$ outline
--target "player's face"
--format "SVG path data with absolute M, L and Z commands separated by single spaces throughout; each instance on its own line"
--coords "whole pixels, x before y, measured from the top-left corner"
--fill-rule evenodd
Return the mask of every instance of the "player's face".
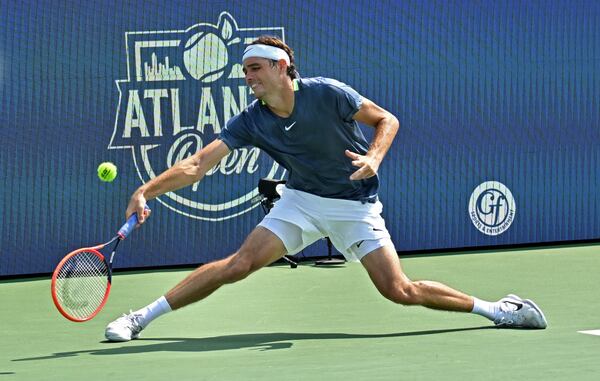
M 272 65 L 271 61 L 263 58 L 251 57 L 244 61 L 243 66 L 243 70 L 245 74 L 245 79 L 247 84 L 252 90 L 257 98 L 261 98 L 270 91 L 276 89 L 279 79 L 279 71 L 277 65 Z

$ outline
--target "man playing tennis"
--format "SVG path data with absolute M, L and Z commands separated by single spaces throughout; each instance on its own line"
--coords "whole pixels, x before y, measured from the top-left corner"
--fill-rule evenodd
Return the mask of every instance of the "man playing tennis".
M 107 326 L 105 336 L 110 341 L 126 341 L 137 338 L 141 330 L 160 315 L 198 301 L 208 296 L 223 285 L 238 281 L 287 254 L 294 254 L 324 236 L 328 236 L 334 245 L 349 260 L 359 260 L 382 295 L 394 302 L 405 305 L 419 305 L 434 309 L 475 313 L 488 318 L 501 327 L 528 328 L 544 328 L 548 325 L 542 312 L 532 301 L 509 295 L 496 302 L 486 302 L 433 281 L 412 281 L 403 273 L 396 251 L 381 215 L 382 205 L 377 196 L 379 183 L 377 171 L 399 128 L 399 122 L 392 114 L 360 95 L 352 88 L 335 80 L 323 78 L 299 79 L 295 68 L 293 51 L 278 38 L 262 36 L 247 47 L 242 58 L 246 82 L 258 99 L 229 121 L 217 139 L 192 156 L 180 162 L 136 190 L 132 196 L 126 211 L 127 218 L 136 211 L 141 225 L 149 214 L 143 210 L 148 200 L 195 183 L 234 149 L 244 146 L 255 146 L 267 153 L 290 172 L 281 198 L 270 212 L 249 235 L 238 251 L 226 258 L 201 266 L 154 303 L 118 318 Z M 372 126 L 376 131 L 370 147 L 360 130 L 357 122 Z

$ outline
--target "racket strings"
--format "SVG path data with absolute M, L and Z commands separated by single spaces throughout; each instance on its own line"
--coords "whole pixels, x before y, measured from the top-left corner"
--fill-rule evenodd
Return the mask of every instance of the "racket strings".
M 90 316 L 101 306 L 107 292 L 108 280 L 108 268 L 104 260 L 95 253 L 83 251 L 69 258 L 63 265 L 59 271 L 56 280 L 56 295 L 60 304 L 67 314 L 79 319 L 84 319 Z

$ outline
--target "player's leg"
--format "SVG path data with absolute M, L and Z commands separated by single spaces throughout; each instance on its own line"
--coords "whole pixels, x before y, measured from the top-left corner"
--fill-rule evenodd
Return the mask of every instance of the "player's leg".
M 172 309 L 177 309 L 205 298 L 224 284 L 232 283 L 244 279 L 253 272 L 269 264 L 282 257 L 287 252 L 283 243 L 274 233 L 263 227 L 259 226 L 250 234 L 237 252 L 227 258 L 204 265 L 198 268 L 167 293 L 165 297 Z
M 488 302 L 467 295 L 438 282 L 432 281 L 412 281 L 403 272 L 393 244 L 389 244 L 378 248 L 363 256 L 361 260 L 371 279 L 382 295 L 395 302 L 405 305 L 421 305 L 433 309 L 464 312 L 471 312 L 485 317 L 491 320 L 498 326 L 503 327 L 526 328 L 547 328 L 546 318 L 540 308 L 532 301 L 528 299 L 524 300 L 515 295 L 509 295 L 496 302 Z
M 127 341 L 138 337 L 140 331 L 146 327 L 151 321 L 166 313 L 203 299 L 225 284 L 232 283 L 243 279 L 253 272 L 269 264 L 282 257 L 286 252 L 285 246 L 280 238 L 265 227 L 257 226 L 250 234 L 237 252 L 226 258 L 199 267 L 163 296 L 149 305 L 139 310 L 123 316 L 107 325 L 105 336 L 110 341 Z
M 412 281 L 403 272 L 396 252 L 393 246 L 385 245 L 362 257 L 361 262 L 365 268 L 376 287 L 382 295 L 393 302 L 405 305 L 420 305 L 434 309 L 468 312 L 472 311 L 474 302 L 472 297 L 438 282 L 428 281 Z

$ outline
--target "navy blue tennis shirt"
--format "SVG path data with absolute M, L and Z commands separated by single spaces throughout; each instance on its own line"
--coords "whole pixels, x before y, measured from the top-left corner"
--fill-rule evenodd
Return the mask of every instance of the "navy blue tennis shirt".
M 348 85 L 332 79 L 318 77 L 294 80 L 295 100 L 293 111 L 289 117 L 284 118 L 275 114 L 259 100 L 255 100 L 243 111 L 229 120 L 218 138 L 224 142 L 231 150 L 246 146 L 256 146 L 289 171 L 286 187 L 323 197 L 374 202 L 379 186 L 378 176 L 355 181 L 349 179 L 350 175 L 358 169 L 344 153 L 346 149 L 364 155 L 367 151 L 369 145 L 356 121 L 352 119 L 361 106 L 363 97 Z

